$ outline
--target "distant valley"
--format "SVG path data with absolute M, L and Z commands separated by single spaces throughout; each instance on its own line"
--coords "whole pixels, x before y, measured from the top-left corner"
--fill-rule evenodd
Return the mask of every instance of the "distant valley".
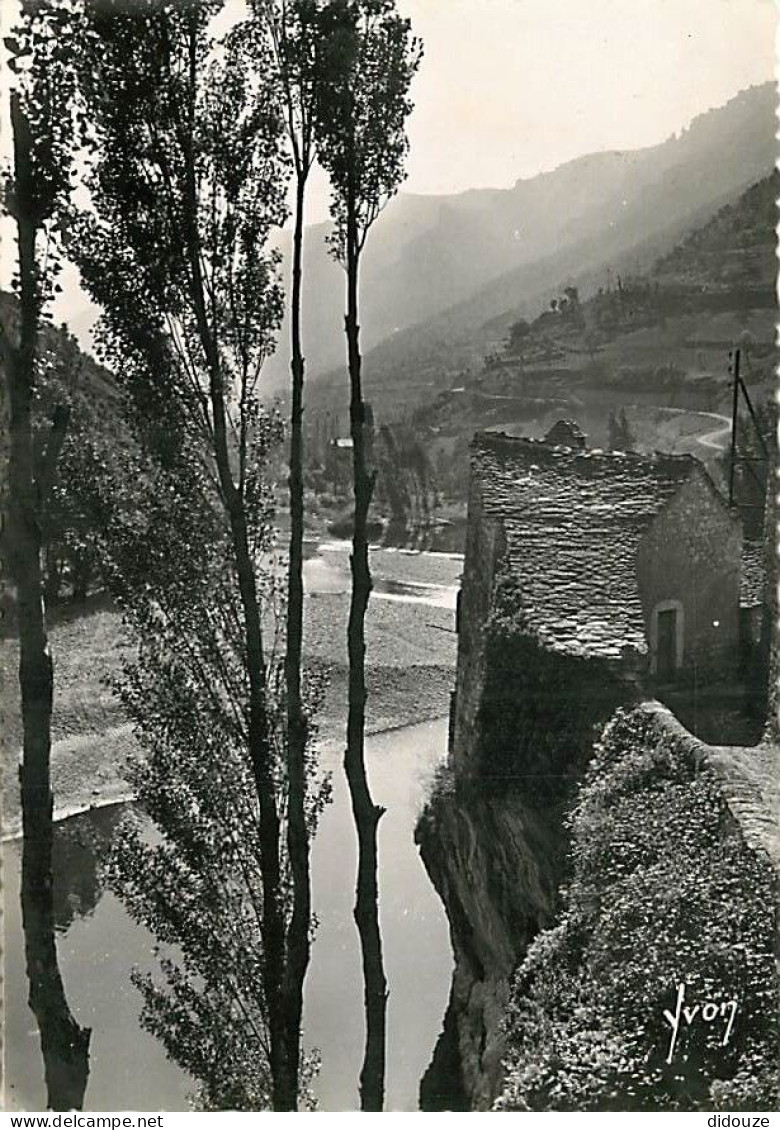
M 770 83 L 745 90 L 722 107 L 698 116 L 682 134 L 654 147 L 627 153 L 599 153 L 586 156 L 502 190 L 477 190 L 450 197 L 399 196 L 391 202 L 369 238 L 361 289 L 367 395 L 384 412 L 396 401 L 423 400 L 461 369 L 476 365 L 514 317 L 531 315 L 567 282 L 594 291 L 607 272 L 644 268 L 772 169 L 774 159 L 775 89 Z M 337 407 L 343 388 L 343 272 L 328 256 L 324 242 L 326 225 L 309 230 L 305 266 L 305 344 L 312 402 Z M 268 368 L 269 386 L 283 393 L 287 382 L 287 326 L 280 335 L 280 347 Z

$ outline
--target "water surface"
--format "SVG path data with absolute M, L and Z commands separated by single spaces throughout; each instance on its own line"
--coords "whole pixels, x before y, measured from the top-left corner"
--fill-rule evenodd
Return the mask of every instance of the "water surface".
M 155 968 L 154 937 L 131 922 L 120 903 L 100 886 L 96 861 L 108 846 L 122 812 L 122 805 L 86 813 L 57 824 L 55 846 L 55 909 L 59 959 L 69 1003 L 80 1025 L 93 1027 L 85 1110 L 184 1110 L 193 1081 L 166 1058 L 163 1046 L 137 1024 L 141 998 L 128 979 L 131 967 Z M 389 809 L 379 824 L 380 916 L 389 989 L 388 1024 L 387 1109 L 417 1110 L 419 1082 L 431 1058 L 447 1005 L 452 966 L 447 923 L 442 906 L 424 870 L 412 836 L 430 776 L 445 751 L 446 721 L 442 719 L 374 736 L 367 740 L 367 765 L 375 800 Z M 304 1016 L 304 1046 L 320 1048 L 323 1065 L 315 1087 L 321 1110 L 344 1110 L 357 1108 L 357 1084 L 363 1045 L 362 979 L 358 938 L 352 917 L 356 856 L 355 834 L 338 747 L 324 750 L 323 759 L 333 770 L 333 803 L 324 813 L 312 853 L 313 902 L 319 922 L 307 983 Z M 19 902 L 20 843 L 3 843 L 6 1109 L 42 1110 L 46 1101 L 36 1019 L 28 1008 Z

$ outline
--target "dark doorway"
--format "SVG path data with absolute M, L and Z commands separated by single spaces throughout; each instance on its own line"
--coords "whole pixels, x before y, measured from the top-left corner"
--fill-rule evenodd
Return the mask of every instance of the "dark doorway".
M 657 664 L 657 675 L 660 682 L 669 682 L 674 680 L 677 669 L 677 609 L 668 609 L 657 613 L 658 639 Z

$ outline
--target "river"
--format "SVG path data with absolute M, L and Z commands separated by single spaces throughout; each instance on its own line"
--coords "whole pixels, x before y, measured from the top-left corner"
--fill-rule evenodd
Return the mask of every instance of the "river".
M 59 959 L 69 1003 L 80 1024 L 93 1029 L 85 1110 L 184 1110 L 194 1082 L 166 1058 L 162 1044 L 142 1030 L 138 1022 L 140 999 L 129 978 L 130 968 L 155 969 L 154 938 L 131 921 L 116 898 L 99 886 L 99 862 L 124 811 L 118 804 L 60 821 L 55 832 L 55 902 Z M 445 718 L 374 735 L 366 741 L 367 766 L 374 799 L 388 810 L 379 824 L 380 918 L 389 991 L 386 1109 L 417 1111 L 419 1083 L 429 1064 L 446 1010 L 453 964 L 446 917 L 414 845 L 414 829 L 432 774 L 447 749 Z M 356 861 L 355 831 L 341 764 L 342 746 L 333 742 L 322 749 L 323 763 L 333 771 L 333 801 L 324 812 L 312 850 L 313 907 L 319 921 L 305 991 L 303 1044 L 306 1049 L 319 1048 L 322 1064 L 313 1088 L 321 1110 L 358 1109 L 357 1085 L 363 1046 L 362 979 L 358 938 L 352 915 Z M 3 843 L 6 1109 L 42 1110 L 46 1101 L 36 1020 L 28 1008 L 19 901 L 20 842 Z M 375 597 L 452 609 L 459 559 L 447 555 L 380 552 Z M 306 571 L 308 592 L 341 592 L 349 577 L 346 546 L 309 546 Z
M 372 584 L 372 600 L 386 600 L 409 604 L 420 604 L 454 611 L 457 599 L 458 582 L 462 568 L 463 556 L 458 553 L 428 551 L 416 552 L 400 549 L 372 547 L 371 558 Z M 307 595 L 346 595 L 350 592 L 351 579 L 349 561 L 349 543 L 334 540 L 326 543 L 305 542 L 304 547 L 304 584 Z

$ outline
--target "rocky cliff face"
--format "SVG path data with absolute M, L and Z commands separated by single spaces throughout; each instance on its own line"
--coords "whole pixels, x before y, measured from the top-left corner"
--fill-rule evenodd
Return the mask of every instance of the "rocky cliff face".
M 443 1032 L 430 1067 L 421 1085 L 421 1109 L 489 1109 L 501 1087 L 503 1046 L 501 1024 L 509 994 L 509 980 L 534 936 L 553 921 L 566 846 L 560 811 L 540 812 L 517 798 L 458 793 L 436 796 L 425 810 L 416 834 L 424 864 L 445 906 L 449 920 L 455 963 L 450 1001 Z

